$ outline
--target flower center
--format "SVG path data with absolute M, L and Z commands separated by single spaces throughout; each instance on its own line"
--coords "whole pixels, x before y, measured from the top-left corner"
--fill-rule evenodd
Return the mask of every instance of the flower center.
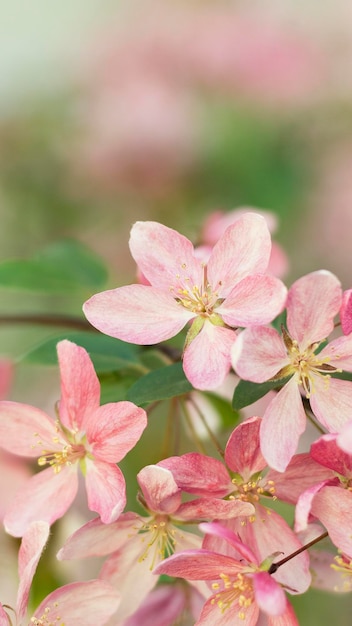
M 328 387 L 331 372 L 338 372 L 342 371 L 328 364 L 328 356 L 323 361 L 316 352 L 321 342 L 314 343 L 309 346 L 305 350 L 301 350 L 297 341 L 292 339 L 286 330 L 282 327 L 283 338 L 290 361 L 289 370 L 295 372 L 297 383 L 303 386 L 306 398 L 309 398 L 314 391 L 314 376 L 323 376 L 325 382 Z
M 146 546 L 145 549 L 139 558 L 139 562 L 143 561 L 150 555 L 150 551 L 152 550 L 150 570 L 154 569 L 156 563 L 173 554 L 176 546 L 176 540 L 175 536 L 178 530 L 170 523 L 168 516 L 156 516 L 149 521 L 143 524 L 142 527 L 138 529 L 142 542 L 146 542 Z
M 338 555 L 334 557 L 335 563 L 331 563 L 331 568 L 336 571 L 341 573 L 342 577 L 346 580 L 343 581 L 343 591 L 347 592 L 352 590 L 352 560 L 348 560 L 348 558 L 342 555 Z
M 86 452 L 85 447 L 81 444 L 66 444 L 61 451 L 51 451 L 43 450 L 43 455 L 38 458 L 38 466 L 51 465 L 55 474 L 59 473 L 64 465 L 69 466 L 76 462 L 84 457 Z
M 244 621 L 246 618 L 246 610 L 252 603 L 254 599 L 254 595 L 253 584 L 251 578 L 241 573 L 238 573 L 235 579 L 230 579 L 228 575 L 221 573 L 220 578 L 222 581 L 222 588 L 219 592 L 215 594 L 211 601 L 211 604 L 217 604 L 223 614 L 235 601 L 239 607 L 238 617 Z M 220 589 L 221 583 L 216 582 L 211 585 L 214 590 Z
M 201 285 L 191 285 L 191 278 L 187 275 L 181 277 L 181 274 L 177 274 L 178 285 L 177 287 L 171 286 L 170 289 L 178 303 L 196 314 L 210 316 L 213 312 L 215 306 L 221 302 L 218 291 L 213 289 L 207 279 L 207 270 L 206 265 L 203 265 L 203 277 Z M 187 268 L 185 262 L 181 267 L 184 272 Z M 220 280 L 217 287 L 221 287 L 221 281 Z
M 273 480 L 264 481 L 266 480 L 259 474 L 252 476 L 250 480 L 246 482 L 239 476 L 235 476 L 231 481 L 235 488 L 234 492 L 230 495 L 230 499 L 239 499 L 244 502 L 249 502 L 254 504 L 259 501 L 261 497 L 269 497 L 275 500 L 278 498 L 275 494 L 275 484 Z

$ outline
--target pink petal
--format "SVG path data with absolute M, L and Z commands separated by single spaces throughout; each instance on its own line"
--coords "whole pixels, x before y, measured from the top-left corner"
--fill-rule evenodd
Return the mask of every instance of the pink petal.
M 259 564 L 255 554 L 248 546 L 250 545 L 245 543 L 239 538 L 239 535 L 234 533 L 231 529 L 226 526 L 216 522 L 210 523 L 201 523 L 199 526 L 202 531 L 208 535 L 211 535 L 224 540 L 231 546 L 233 547 L 240 556 L 242 562 L 244 558 L 248 563 Z M 240 525 L 242 525 L 243 521 L 239 521 Z
M 268 572 L 264 571 L 253 574 L 253 583 L 255 595 L 255 599 L 260 609 L 272 616 L 278 616 L 285 612 L 286 608 L 286 598 L 285 593 L 281 587 Z
M 188 289 L 190 285 L 202 285 L 203 271 L 201 263 L 195 256 L 192 243 L 185 237 L 176 231 L 157 222 L 147 221 L 143 222 L 139 221 L 135 223 L 131 230 L 130 242 L 129 242 L 131 253 L 139 268 L 154 287 L 169 292 L 170 287 Z
M 234 530 L 245 544 L 250 546 L 256 557 L 258 562 L 262 562 L 271 555 L 277 552 L 282 552 L 282 557 L 280 556 L 274 560 L 278 561 L 282 558 L 291 554 L 301 547 L 302 543 L 281 515 L 257 503 L 256 510 L 255 520 L 245 524 L 241 524 L 240 520 L 236 520 L 232 526 Z M 307 552 L 303 552 L 279 568 L 273 577 L 277 582 L 285 586 L 290 593 L 302 593 L 306 591 L 310 585 L 311 579 L 309 568 L 309 558 Z
M 103 556 L 111 553 L 126 545 L 129 540 L 133 540 L 138 522 L 141 518 L 137 514 L 130 512 L 131 513 L 122 514 L 117 521 L 110 524 L 103 524 L 100 518 L 96 518 L 90 521 L 71 535 L 57 554 L 57 559 L 61 560 L 80 559 L 92 556 Z
M 34 457 L 38 457 L 42 455 L 45 450 L 57 451 L 62 449 L 62 443 L 56 441 L 58 434 L 54 421 L 43 411 L 32 406 L 20 403 L 5 401 L 0 401 L 0 446 L 8 451 L 21 456 Z M 68 441 L 62 440 L 63 444 L 66 445 Z
M 352 504 L 352 496 L 351 492 L 338 486 L 324 486 L 314 498 L 311 511 L 313 515 L 319 519 L 329 532 L 329 536 L 332 542 L 345 554 L 352 555 L 352 520 L 351 516 Z
M 219 296 L 223 298 L 229 294 L 234 285 L 250 274 L 266 271 L 269 262 L 271 247 L 271 237 L 264 218 L 254 213 L 246 213 L 229 226 L 214 247 L 208 263 L 207 272 L 207 278 L 213 289 L 217 289 L 220 281 Z
M 230 355 L 231 347 L 236 337 L 234 331 L 226 328 L 214 325 L 207 320 L 202 329 L 185 349 L 183 360 L 183 368 L 188 379 L 195 388 L 203 390 L 215 389 L 223 383 L 230 369 Z
M 175 513 L 174 517 L 180 520 L 185 520 L 195 521 L 232 518 L 239 516 L 249 516 L 255 514 L 255 508 L 251 503 L 238 500 L 224 500 L 213 498 L 200 498 L 183 503 Z
M 295 505 L 301 493 L 316 484 L 334 477 L 335 475 L 334 471 L 323 466 L 315 460 L 307 453 L 302 453 L 293 456 L 284 473 L 271 470 L 266 474 L 265 478 L 266 484 L 269 481 L 274 490 L 275 496 L 281 500 Z
M 2 358 L 0 361 L 0 399 L 7 398 L 14 376 L 14 362 L 8 359 Z
M 285 305 L 287 294 L 287 290 L 283 283 L 278 279 L 270 275 L 259 274 L 255 274 L 244 278 L 238 283 L 234 287 L 221 305 L 216 310 L 227 324 L 235 327 L 258 326 L 266 324 L 272 321 L 283 309 Z
M 158 587 L 150 592 L 142 604 L 133 615 L 124 622 L 123 626 L 172 626 L 177 623 L 177 618 L 181 616 L 187 601 L 186 591 L 179 586 L 166 584 Z
M 35 572 L 41 555 L 49 536 L 49 525 L 45 522 L 33 522 L 23 536 L 18 556 L 19 564 L 19 576 L 20 580 L 17 597 L 16 612 L 19 624 L 26 614 L 30 590 Z
M 323 361 L 341 370 L 352 371 L 352 335 L 340 337 L 332 341 L 319 353 L 319 357 Z
M 157 565 L 153 572 L 155 574 L 166 574 L 170 576 L 180 577 L 189 580 L 212 580 L 219 579 L 221 573 L 235 576 L 244 570 L 244 564 L 231 557 L 205 550 L 188 550 L 183 552 L 174 554 Z
M 115 613 L 119 605 L 120 601 L 118 592 L 111 587 L 108 583 L 100 580 L 92 580 L 92 581 L 73 583 L 61 587 L 50 594 L 46 597 L 34 613 L 34 617 L 38 620 L 43 619 L 47 620 L 47 608 L 50 608 L 50 617 L 51 623 L 64 624 L 67 626 L 76 626 L 79 624 L 84 624 L 84 626 L 104 626 L 109 618 Z
M 352 288 L 343 292 L 342 301 L 340 312 L 341 325 L 344 335 L 349 335 L 352 331 Z
M 64 515 L 72 503 L 76 495 L 78 487 L 77 466 L 63 466 L 60 472 L 55 474 L 53 468 L 49 467 L 30 478 L 26 484 L 17 492 L 4 518 L 4 525 L 8 533 L 18 537 L 23 536 L 31 523 L 39 520 L 44 521 L 51 525 L 55 521 Z
M 57 349 L 61 380 L 61 398 L 59 404 L 59 410 L 60 420 L 65 427 L 71 430 L 82 430 L 84 422 L 91 412 L 95 410 L 100 404 L 100 384 L 96 374 L 90 357 L 85 349 L 67 340 L 63 340 L 57 344 Z
M 320 422 L 331 432 L 336 432 L 340 431 L 344 424 L 351 420 L 352 412 L 352 382 L 337 379 L 329 378 L 325 376 L 313 375 L 312 393 L 309 399 L 313 412 Z
M 271 401 L 264 414 L 260 430 L 261 449 L 264 457 L 270 467 L 279 471 L 284 471 L 289 463 L 297 448 L 300 436 L 304 432 L 306 424 L 306 416 L 303 408 L 301 396 L 295 378 L 292 378 L 278 393 L 275 398 Z
M 125 401 L 106 404 L 98 408 L 90 417 L 86 424 L 86 433 L 93 455 L 100 459 L 109 463 L 115 463 L 120 461 L 137 443 L 147 425 L 147 416 L 145 411 L 131 402 Z
M 301 493 L 296 505 L 295 512 L 295 531 L 298 533 L 302 533 L 307 530 L 308 525 L 313 501 L 317 493 L 325 486 L 328 481 L 324 480 L 319 483 L 313 485 Z M 338 482 L 338 479 L 335 480 Z
M 337 439 L 336 435 L 328 434 L 322 436 L 311 445 L 310 453 L 313 459 L 318 463 L 344 476 L 348 477 L 352 476 L 352 458 L 351 454 L 345 453 L 339 447 L 336 440 Z
M 93 461 L 86 459 L 86 488 L 88 499 L 88 506 L 90 510 L 98 512 L 101 518 L 102 522 L 108 524 L 115 521 L 123 511 L 126 503 L 126 486 L 124 477 L 119 467 L 113 464 L 97 460 Z
M 140 285 L 129 285 L 124 287 L 102 292 L 93 296 L 84 304 L 83 309 L 88 321 L 101 332 L 128 342 L 144 345 L 158 343 L 176 335 L 195 315 L 177 302 L 171 294 L 150 286 Z
M 286 608 L 285 612 L 278 616 L 268 616 L 268 626 L 300 626 L 297 618 L 294 612 L 292 605 L 286 600 Z
M 177 485 L 171 471 L 160 466 L 156 465 L 150 465 L 145 467 L 138 473 L 137 478 L 139 484 L 142 490 L 148 509 L 153 512 L 157 512 L 171 514 L 177 510 L 181 503 L 181 490 Z
M 144 543 L 140 534 L 118 551 L 113 554 L 104 564 L 100 574 L 100 578 L 110 583 L 121 595 L 121 602 L 113 624 L 119 624 L 137 609 L 144 599 L 157 583 L 158 579 L 153 572 L 153 560 L 157 562 L 162 558 L 159 552 L 155 558 L 156 551 L 152 546 L 146 556 L 144 554 L 148 549 L 148 545 Z
M 219 460 L 197 453 L 187 453 L 181 456 L 170 457 L 159 462 L 158 465 L 169 469 L 172 473 L 177 484 L 182 490 L 192 494 L 221 498 L 229 494 L 232 489 L 230 478 L 228 472 L 223 464 Z
M 282 368 L 289 364 L 289 360 L 287 354 L 282 338 L 276 330 L 272 328 L 261 326 L 263 327 L 249 328 L 240 333 L 231 350 L 231 358 L 233 367 L 241 378 L 258 383 L 264 382 L 275 376 Z
M 306 275 L 296 281 L 289 290 L 287 302 L 287 327 L 292 339 L 297 340 L 302 350 L 316 342 L 320 342 L 332 332 L 334 327 L 334 318 L 340 308 L 342 292 L 339 280 L 331 273 L 325 270 L 320 270 Z
M 348 421 L 341 429 L 337 437 L 337 443 L 338 447 L 350 456 L 352 453 L 352 421 Z
M 225 461 L 230 470 L 239 474 L 244 480 L 248 480 L 252 475 L 264 469 L 267 464 L 260 450 L 259 431 L 261 422 L 261 418 L 257 417 L 252 417 L 238 425 L 233 431 L 228 440 L 225 451 Z

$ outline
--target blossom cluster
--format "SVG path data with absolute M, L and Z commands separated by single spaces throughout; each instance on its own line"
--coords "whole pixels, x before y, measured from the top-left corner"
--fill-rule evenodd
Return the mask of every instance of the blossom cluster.
M 54 419 L 43 410 L 30 405 L 4 399 L 0 403 L 0 445 L 4 453 L 3 468 L 10 467 L 6 454 L 36 460 L 38 471 L 31 475 L 18 466 L 14 498 L 2 505 L 4 526 L 8 534 L 20 538 L 18 602 L 12 610 L 1 597 L 0 626 L 11 626 L 13 609 L 18 625 L 24 625 L 33 577 L 53 523 L 66 515 L 80 490 L 80 475 L 85 485 L 88 509 L 97 515 L 72 532 L 57 553 L 58 562 L 98 557 L 104 561 L 97 579 L 70 583 L 51 592 L 32 613 L 30 623 L 37 626 L 90 624 L 116 626 L 195 624 L 202 626 L 253 625 L 293 626 L 299 623 L 287 595 L 303 594 L 313 585 L 330 591 L 352 591 L 352 377 L 351 289 L 343 292 L 339 279 L 324 268 L 301 277 L 288 288 L 281 281 L 288 263 L 283 250 L 271 242 L 272 215 L 249 208 L 224 215 L 217 213 L 205 225 L 200 244 L 195 248 L 185 236 L 157 222 L 137 222 L 131 229 L 130 251 L 138 267 L 138 283 L 94 294 L 83 306 L 86 318 L 96 329 L 123 342 L 144 346 L 155 345 L 172 362 L 182 360 L 184 391 L 168 394 L 173 407 L 182 406 L 187 420 L 191 451 L 168 455 L 154 451 L 155 463 L 140 466 L 137 476 L 137 505 L 131 508 L 126 495 L 126 477 L 118 464 L 143 439 L 154 403 L 132 402 L 129 398 L 100 405 L 101 382 L 87 349 L 65 338 L 56 345 L 62 391 Z M 210 427 L 210 399 L 216 397 L 227 403 L 225 388 L 231 392 L 235 409 L 240 389 L 247 399 L 240 408 L 257 403 L 240 416 L 234 409 L 231 424 L 223 425 L 221 411 Z M 295 508 L 293 529 L 276 505 L 282 501 Z M 179 351 L 167 341 L 181 333 L 183 348 Z M 211 456 L 201 442 L 205 436 L 215 449 Z M 329 550 L 307 549 L 322 539 Z M 203 423 L 202 435 L 194 416 Z

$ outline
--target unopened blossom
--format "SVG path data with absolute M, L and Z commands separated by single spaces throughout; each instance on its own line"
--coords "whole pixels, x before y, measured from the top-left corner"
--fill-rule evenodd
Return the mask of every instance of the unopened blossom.
M 0 626 L 12 626 L 13 613 L 16 617 L 16 626 L 50 626 L 54 625 L 75 626 L 82 623 L 86 626 L 104 626 L 119 604 L 119 595 L 108 583 L 98 580 L 94 580 L 69 584 L 59 588 L 48 595 L 34 612 L 31 618 L 27 617 L 28 601 L 33 578 L 41 555 L 49 536 L 49 525 L 45 522 L 39 521 L 31 524 L 23 535 L 18 557 L 19 586 L 17 596 L 16 607 L 9 607 L 6 603 L 0 604 Z
M 148 516 L 141 516 L 132 512 L 123 513 L 116 522 L 105 526 L 99 519 L 92 520 L 73 534 L 58 554 L 58 559 L 73 559 L 111 554 L 110 558 L 106 561 L 99 577 L 108 581 L 121 593 L 121 602 L 115 620 L 122 620 L 128 617 L 139 605 L 159 580 L 152 573 L 158 563 L 175 552 L 190 548 L 200 548 L 202 538 L 179 527 L 187 523 L 197 523 L 201 520 L 249 515 L 254 512 L 251 503 L 223 501 L 208 497 L 182 503 L 181 497 L 182 493 L 169 470 L 153 465 L 144 467 L 137 476 L 141 490 L 139 501 L 148 512 Z
M 271 474 L 267 472 L 267 464 L 260 450 L 259 434 L 261 418 L 255 416 L 239 424 L 230 435 L 225 450 L 224 458 L 226 465 L 215 459 L 196 453 L 191 453 L 162 460 L 158 465 L 168 468 L 172 473 L 176 482 L 181 489 L 191 494 L 209 498 L 214 497 L 223 498 L 227 501 L 250 503 L 253 507 L 253 513 L 249 515 L 223 518 L 222 524 L 236 533 L 245 544 L 257 546 L 257 557 L 264 559 L 267 555 L 278 551 L 287 554 L 294 552 L 302 546 L 299 539 L 281 515 L 266 506 L 267 501 L 277 499 L 276 483 Z M 286 485 L 284 478 L 280 474 L 279 493 L 283 500 L 295 503 L 302 491 L 323 478 L 331 477 L 332 473 L 313 461 L 308 455 L 304 455 L 305 475 L 298 471 L 300 487 L 294 481 L 294 469 Z M 310 581 L 308 555 L 302 552 L 293 563 L 285 564 L 274 574 L 274 578 L 292 591 L 303 592 L 309 587 Z
M 254 551 L 239 540 L 236 534 L 217 523 L 201 524 L 202 530 L 221 539 L 231 547 L 236 556 L 230 556 L 225 552 L 220 552 L 208 550 L 190 550 L 173 555 L 157 566 L 155 573 L 184 578 L 188 580 L 203 580 L 207 581 L 213 592 L 205 604 L 198 620 L 195 626 L 238 626 L 242 624 L 249 626 L 255 626 L 263 613 L 269 618 L 269 623 L 273 626 L 284 624 L 288 626 L 298 626 L 298 622 L 282 588 L 269 573 L 269 569 L 272 562 L 277 555 L 269 555 L 265 561 L 260 562 Z
M 277 217 L 269 211 L 257 209 L 253 207 L 240 207 L 226 212 L 219 210 L 215 211 L 210 214 L 205 221 L 203 226 L 201 239 L 203 246 L 209 246 L 209 252 L 224 233 L 227 227 L 234 223 L 236 219 L 249 212 L 254 212 L 262 216 L 265 220 L 271 234 L 275 233 L 277 229 Z M 268 268 L 268 272 L 278 277 L 282 278 L 288 271 L 288 259 L 286 254 L 282 248 L 277 242 L 273 241 Z
M 183 358 L 184 371 L 193 386 L 200 389 L 215 389 L 223 382 L 230 369 L 230 349 L 236 338 L 235 328 L 268 323 L 283 309 L 286 298 L 286 288 L 278 279 L 265 273 L 269 262 L 271 246 L 270 234 L 264 219 L 258 215 L 250 213 L 244 215 L 228 228 L 214 247 L 207 263 L 198 258 L 190 241 L 174 230 L 156 222 L 138 222 L 131 228 L 130 249 L 141 273 L 150 284 L 130 285 L 96 294 L 85 303 L 83 308 L 87 319 L 100 331 L 128 342 L 145 345 L 155 344 L 167 340 L 180 332 L 187 324 L 191 323 L 185 343 Z
M 313 413 L 326 429 L 337 433 L 352 416 L 352 382 L 332 378 L 332 374 L 343 370 L 352 371 L 352 335 L 337 338 L 324 347 L 325 338 L 334 330 L 334 317 L 338 314 L 341 304 L 342 291 L 338 279 L 328 271 L 321 270 L 304 276 L 296 281 L 289 290 L 287 302 L 287 330 L 283 326 L 281 334 L 273 328 L 265 326 L 247 329 L 241 333 L 232 349 L 232 364 L 240 378 L 258 383 L 268 380 L 283 380 L 283 386 L 264 412 L 260 435 L 262 452 L 270 466 L 279 471 L 284 471 L 297 448 L 299 438 L 305 428 L 306 416 L 302 401 L 302 395 L 308 399 Z
M 352 555 L 352 455 L 342 451 L 337 444 L 337 435 L 331 434 L 325 434 L 312 444 L 310 453 L 313 459 L 322 466 L 334 471 L 334 476 L 316 483 L 303 492 L 298 500 L 295 513 L 296 520 L 295 527 L 298 532 L 305 529 L 311 516 L 317 519 L 325 526 L 334 545 L 345 554 Z
M 84 473 L 89 508 L 99 513 L 103 522 L 108 523 L 117 519 L 126 504 L 125 479 L 117 464 L 138 441 L 147 423 L 146 412 L 129 402 L 110 403 L 100 407 L 100 385 L 88 353 L 82 348 L 64 339 L 57 347 L 61 378 L 61 398 L 58 405 L 58 417 L 55 422 L 43 411 L 30 405 L 6 401 L 0 402 L 0 446 L 18 456 L 37 458 L 39 466 L 47 468 L 32 477 L 19 489 L 6 512 L 4 523 L 7 531 L 16 536 L 22 536 L 31 521 L 43 520 L 51 524 L 65 513 L 75 498 L 78 488 L 78 468 Z

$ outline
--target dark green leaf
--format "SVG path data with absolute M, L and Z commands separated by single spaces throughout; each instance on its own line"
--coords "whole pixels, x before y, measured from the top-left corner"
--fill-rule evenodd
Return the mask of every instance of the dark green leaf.
M 89 353 L 97 372 L 106 372 L 134 367 L 140 367 L 138 356 L 139 354 L 139 348 L 133 344 L 129 344 L 102 334 L 88 331 L 83 331 L 79 332 L 74 332 L 62 333 L 48 339 L 25 354 L 21 360 L 26 363 L 49 365 L 57 364 L 57 360 L 56 345 L 60 340 L 67 339 L 85 348 Z
M 69 290 L 82 288 L 96 290 L 103 287 L 106 281 L 107 273 L 104 266 L 98 257 L 81 243 L 71 240 L 65 240 L 51 245 L 28 260 L 8 260 L 0 263 L 0 286 L 28 290 L 50 292 L 64 292 Z
M 133 402 L 139 406 L 185 394 L 193 389 L 192 385 L 186 378 L 181 363 L 176 363 L 153 371 L 140 378 L 129 390 L 127 399 Z

